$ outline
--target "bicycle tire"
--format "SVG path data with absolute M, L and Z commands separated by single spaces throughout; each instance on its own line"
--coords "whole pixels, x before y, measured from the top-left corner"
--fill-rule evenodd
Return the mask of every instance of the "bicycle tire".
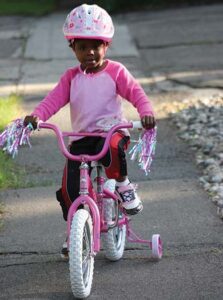
M 69 263 L 70 277 L 71 287 L 74 297 L 82 299 L 87 297 L 90 295 L 92 284 L 93 279 L 94 263 L 94 257 L 91 250 L 93 241 L 93 232 L 92 219 L 88 211 L 80 208 L 74 215 L 71 225 L 70 237 L 69 250 Z
M 125 247 L 126 235 L 126 225 L 121 225 L 123 226 L 117 226 L 113 228 L 108 230 L 108 232 L 102 234 L 102 239 L 105 252 L 105 257 L 111 261 L 116 261 L 122 258 L 124 251 Z M 104 215 L 105 221 L 110 222 L 111 222 L 114 216 L 115 206 L 115 202 L 111 199 L 104 199 L 103 204 L 104 202 Z M 115 188 L 115 180 L 107 180 L 105 183 L 104 188 L 108 189 L 109 191 L 114 192 Z

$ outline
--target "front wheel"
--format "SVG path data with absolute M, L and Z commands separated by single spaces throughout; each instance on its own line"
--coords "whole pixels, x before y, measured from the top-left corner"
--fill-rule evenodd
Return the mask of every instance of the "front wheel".
M 116 261 L 120 259 L 123 255 L 125 247 L 126 235 L 126 225 L 121 225 L 123 226 L 117 226 L 113 228 L 108 230 L 108 232 L 104 233 L 103 233 L 102 237 L 105 254 L 106 258 L 112 261 Z M 103 200 L 104 206 L 104 216 L 105 220 L 108 224 L 115 220 L 116 208 L 117 203 L 111 199 L 105 199 Z M 110 191 L 110 192 L 114 192 L 115 188 L 115 180 L 107 180 L 104 186 L 104 188 Z M 119 212 L 119 216 L 121 219 L 121 212 Z
M 71 287 L 74 297 L 82 299 L 88 297 L 91 291 L 92 282 L 93 278 L 94 258 L 92 254 L 93 233 L 92 232 L 92 219 L 88 211 L 83 209 L 79 209 L 74 215 L 71 225 L 70 237 L 69 250 L 69 261 L 70 277 Z

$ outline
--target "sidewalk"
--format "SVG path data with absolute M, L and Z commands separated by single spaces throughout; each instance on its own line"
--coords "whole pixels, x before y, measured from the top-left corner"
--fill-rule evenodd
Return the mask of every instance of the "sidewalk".
M 7 32 L 1 33 L 0 37 L 9 41 L 13 38 L 18 38 L 25 37 L 27 41 L 25 48 L 22 44 L 12 54 L 12 58 L 21 60 L 20 64 L 14 65 L 13 73 L 9 68 L 10 64 L 10 59 L 9 57 L 7 63 L 1 62 L 4 63 L 4 67 L 0 73 L 0 78 L 6 80 L 15 80 L 15 83 L 9 84 L 3 84 L 0 87 L 0 95 L 16 92 L 28 95 L 39 94 L 48 92 L 57 82 L 62 73 L 69 67 L 70 67 L 78 63 L 77 62 L 62 34 L 62 26 L 66 16 L 66 12 L 62 14 L 55 14 L 37 19 L 29 20 L 29 25 L 25 21 L 20 30 L 16 29 L 10 30 Z M 116 34 L 112 45 L 108 52 L 108 57 L 116 58 L 117 57 L 138 57 L 139 54 L 129 34 L 128 27 L 124 24 L 116 23 Z
M 150 252 L 143 246 L 127 244 L 124 259 L 114 265 L 106 261 L 102 252 L 96 258 L 94 284 L 91 299 L 107 299 L 111 297 L 118 299 L 181 299 L 221 299 L 223 290 L 222 284 L 223 266 L 222 222 L 216 215 L 215 208 L 199 185 L 198 179 L 199 173 L 195 165 L 194 155 L 185 143 L 178 139 L 176 129 L 161 109 L 160 103 L 178 101 L 186 97 L 208 95 L 221 92 L 223 65 L 220 49 L 222 41 L 221 29 L 223 25 L 222 14 L 223 6 L 214 6 L 159 12 L 138 12 L 115 17 L 116 35 L 109 56 L 124 63 L 143 85 L 146 91 L 150 94 L 159 118 L 159 131 L 157 151 L 150 176 L 146 178 L 134 163 L 129 162 L 129 172 L 133 181 L 139 184 L 139 193 L 144 204 L 144 212 L 132 220 L 137 233 L 148 239 L 154 233 L 160 233 L 164 242 L 164 258 L 157 264 L 151 261 Z M 55 199 L 55 191 L 59 187 L 64 162 L 59 153 L 55 139 L 51 134 L 43 132 L 36 132 L 31 141 L 33 147 L 20 150 L 17 162 L 26 166 L 28 178 L 38 186 L 28 189 L 1 191 L 0 198 L 5 204 L 6 211 L 4 228 L 0 233 L 0 299 L 72 299 L 69 283 L 68 265 L 60 259 L 59 253 L 65 234 L 65 227 L 59 205 Z M 10 22 L 11 29 L 0 33 L 3 46 L 7 39 L 16 51 L 0 49 L 0 79 L 0 94 L 18 90 L 24 94 L 24 109 L 29 113 L 34 106 L 56 82 L 65 69 L 75 63 L 63 38 L 60 29 L 66 14 L 54 14 L 40 19 L 0 19 L 0 23 Z M 69 129 L 68 107 L 51 119 L 64 129 Z M 136 112 L 125 103 L 125 113 L 131 119 L 137 117 Z M 204 66 L 204 60 L 208 58 L 208 49 L 215 54 Z M 206 50 L 203 60 L 201 53 Z M 203 29 L 208 22 L 208 29 Z M 50 186 L 43 185 L 50 182 Z M 202 44 L 205 38 L 206 44 Z

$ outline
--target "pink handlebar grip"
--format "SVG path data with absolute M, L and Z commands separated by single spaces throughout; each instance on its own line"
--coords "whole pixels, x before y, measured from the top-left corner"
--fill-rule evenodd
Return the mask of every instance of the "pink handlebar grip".
M 97 161 L 101 159 L 101 158 L 105 156 L 109 148 L 110 139 L 111 139 L 113 133 L 118 130 L 122 129 L 133 128 L 134 126 L 133 122 L 126 123 L 122 123 L 115 125 L 107 132 L 97 132 L 91 133 L 83 132 L 79 133 L 71 132 L 62 132 L 57 125 L 40 121 L 38 123 L 38 128 L 41 129 L 41 128 L 53 130 L 55 133 L 57 138 L 60 151 L 62 152 L 65 157 L 71 160 L 78 161 Z M 71 136 L 80 136 L 84 137 L 89 136 L 100 136 L 105 137 L 105 141 L 104 145 L 102 149 L 98 154 L 94 155 L 83 154 L 79 155 L 74 155 L 72 154 L 68 151 L 64 141 L 64 137 L 68 137 Z

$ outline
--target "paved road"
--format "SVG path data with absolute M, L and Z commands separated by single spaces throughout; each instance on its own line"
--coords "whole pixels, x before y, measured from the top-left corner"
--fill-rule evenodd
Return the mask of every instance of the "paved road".
M 102 252 L 96 258 L 94 285 L 90 299 L 136 299 L 222 299 L 223 285 L 222 287 L 223 263 L 222 222 L 217 218 L 214 206 L 198 183 L 198 171 L 195 166 L 193 155 L 186 145 L 176 137 L 176 130 L 160 107 L 165 102 L 178 101 L 186 97 L 205 97 L 214 93 L 220 93 L 223 85 L 222 47 L 223 5 L 175 10 L 170 10 L 159 12 L 139 12 L 116 16 L 116 38 L 109 53 L 110 57 L 122 61 L 131 70 L 147 91 L 152 99 L 159 118 L 159 131 L 157 152 L 150 177 L 146 177 L 138 170 L 136 165 L 129 162 L 131 178 L 141 186 L 139 192 L 144 204 L 144 212 L 133 220 L 134 227 L 143 237 L 150 238 L 153 233 L 161 233 L 164 243 L 164 257 L 158 264 L 151 260 L 150 251 L 144 247 L 128 244 L 124 259 L 117 263 L 111 263 L 105 260 Z M 47 133 L 42 132 L 34 135 L 32 140 L 33 148 L 20 151 L 17 162 L 26 167 L 27 181 L 37 184 L 35 188 L 3 191 L 0 196 L 6 207 L 5 225 L 0 235 L 0 299 L 73 299 L 70 289 L 68 267 L 67 263 L 60 259 L 59 252 L 64 236 L 65 226 L 53 193 L 60 183 L 61 170 L 64 162 L 57 151 L 55 139 Z M 67 49 L 60 34 L 60 30 L 65 14 L 55 14 L 39 19 L 15 17 L 0 17 L 0 37 L 1 41 L 0 54 L 0 94 L 6 94 L 12 91 L 20 91 L 24 96 L 24 109 L 29 112 L 37 102 L 56 82 L 65 68 L 75 63 Z M 67 129 L 67 108 L 52 119 Z M 136 118 L 135 112 L 125 103 L 126 115 L 130 118 Z M 45 184 L 54 183 L 49 186 Z

